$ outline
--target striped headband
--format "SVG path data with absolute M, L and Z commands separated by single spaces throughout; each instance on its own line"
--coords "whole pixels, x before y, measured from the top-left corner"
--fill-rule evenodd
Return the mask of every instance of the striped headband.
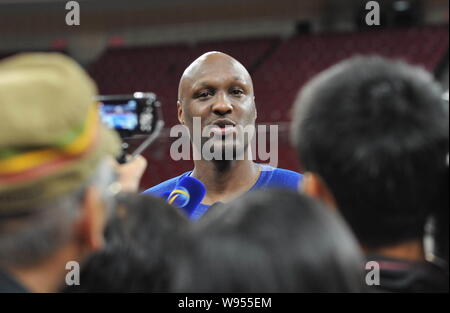
M 9 148 L 0 150 L 0 184 L 14 184 L 37 179 L 41 177 L 50 175 L 68 164 L 73 162 L 79 159 L 89 152 L 95 145 L 99 137 L 99 131 L 100 124 L 96 105 L 90 105 L 87 117 L 83 124 L 74 128 L 62 135 L 60 139 L 55 142 L 53 147 L 38 150 L 34 150 L 19 148 Z

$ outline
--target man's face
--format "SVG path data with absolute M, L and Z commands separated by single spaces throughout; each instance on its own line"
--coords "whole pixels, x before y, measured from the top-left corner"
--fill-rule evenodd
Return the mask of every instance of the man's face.
M 248 138 L 237 136 L 236 132 L 242 128 L 250 125 L 255 126 L 256 114 L 252 81 L 248 73 L 242 65 L 230 57 L 219 53 L 212 53 L 205 57 L 201 57 L 188 68 L 180 83 L 178 110 L 178 117 L 181 123 L 187 126 L 192 136 L 193 132 L 193 117 L 200 117 L 202 133 L 205 128 L 210 131 L 210 135 L 201 139 L 202 147 L 208 139 L 213 141 L 213 147 L 221 146 L 223 151 L 230 149 L 235 153 L 237 147 L 242 147 L 244 152 L 248 145 Z

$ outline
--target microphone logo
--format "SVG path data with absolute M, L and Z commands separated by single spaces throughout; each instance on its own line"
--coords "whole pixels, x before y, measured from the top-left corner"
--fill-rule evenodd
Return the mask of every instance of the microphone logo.
M 199 213 L 196 211 L 206 194 L 206 189 L 202 182 L 197 179 L 193 177 L 188 176 L 182 178 L 177 184 L 172 192 L 168 196 L 166 199 L 169 204 L 181 209 L 187 214 L 189 218 L 195 218 Z
M 177 188 L 171 192 L 168 198 L 168 203 L 177 207 L 184 207 L 189 203 L 190 197 L 189 192 L 183 187 L 181 186 L 177 186 L 179 187 Z

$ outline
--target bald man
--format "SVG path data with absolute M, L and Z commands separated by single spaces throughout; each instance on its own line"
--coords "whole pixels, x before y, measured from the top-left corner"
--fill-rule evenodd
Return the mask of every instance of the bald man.
M 201 151 L 206 142 L 211 141 L 212 150 L 221 149 L 220 156 L 225 156 L 225 151 L 229 151 L 232 158 L 218 157 L 208 160 L 200 153 L 201 157 L 197 161 L 194 157 L 194 169 L 179 176 L 168 180 L 145 191 L 147 193 L 159 196 L 166 196 L 173 190 L 180 179 L 186 176 L 192 176 L 203 182 L 206 188 L 206 195 L 202 202 L 190 215 L 190 219 L 198 219 L 206 212 L 211 205 L 222 202 L 228 202 L 247 192 L 262 188 L 276 187 L 297 190 L 301 175 L 295 172 L 255 163 L 252 159 L 248 157 L 249 139 L 244 136 L 233 136 L 237 131 L 249 126 L 254 126 L 257 114 L 252 80 L 248 72 L 242 64 L 230 56 L 220 52 L 208 52 L 197 59 L 184 71 L 179 84 L 177 107 L 179 121 L 189 129 L 194 150 Z M 194 118 L 200 118 L 201 130 L 210 129 L 211 137 L 194 138 Z M 244 151 L 243 156 L 238 151 Z

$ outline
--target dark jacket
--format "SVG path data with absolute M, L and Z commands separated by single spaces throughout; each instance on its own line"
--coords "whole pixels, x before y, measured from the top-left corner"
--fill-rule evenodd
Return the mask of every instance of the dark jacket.
M 449 292 L 449 282 L 448 265 L 444 263 L 419 262 L 376 256 L 368 256 L 367 261 L 376 261 L 380 267 L 380 286 L 372 286 L 376 291 L 383 292 L 397 292 L 408 293 L 425 292 L 429 293 L 434 292 Z

